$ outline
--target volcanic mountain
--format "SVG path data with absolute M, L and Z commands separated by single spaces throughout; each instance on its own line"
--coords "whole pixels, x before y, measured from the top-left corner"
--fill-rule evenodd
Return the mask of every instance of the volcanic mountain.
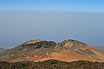
M 66 40 L 60 43 L 57 43 L 53 41 L 36 40 L 35 40 L 30 40 L 32 41 L 29 41 L 25 43 L 21 44 L 21 45 L 6 51 L 7 52 L 5 52 L 1 54 L 0 55 L 0 61 L 16 62 L 23 61 L 33 61 L 35 62 L 48 60 L 52 59 L 57 60 L 69 62 L 74 61 L 83 60 L 95 62 L 104 62 L 104 53 L 101 52 L 82 42 L 74 40 Z

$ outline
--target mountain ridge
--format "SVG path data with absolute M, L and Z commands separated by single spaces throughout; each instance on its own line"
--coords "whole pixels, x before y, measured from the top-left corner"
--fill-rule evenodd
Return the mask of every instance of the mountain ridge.
M 70 62 L 72 61 L 85 60 L 95 62 L 104 62 L 104 53 L 101 52 L 82 42 L 75 40 L 65 40 L 60 43 L 57 43 L 53 41 L 37 40 L 32 40 L 27 42 L 26 42 L 22 44 L 21 45 L 11 49 L 1 54 L 0 55 L 0 61 L 4 60 L 5 61 L 11 62 L 26 61 L 32 61 L 36 62 L 48 60 L 52 59 L 64 61 Z

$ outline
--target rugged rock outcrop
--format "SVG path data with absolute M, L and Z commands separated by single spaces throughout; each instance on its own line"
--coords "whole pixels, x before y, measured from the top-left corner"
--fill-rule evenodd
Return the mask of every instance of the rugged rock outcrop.
M 104 63 L 95 62 L 83 61 L 78 61 L 70 62 L 66 62 L 55 60 L 45 60 L 47 61 L 39 62 L 31 62 L 27 61 L 12 63 L 4 62 L 0 62 L 0 69 L 104 69 Z

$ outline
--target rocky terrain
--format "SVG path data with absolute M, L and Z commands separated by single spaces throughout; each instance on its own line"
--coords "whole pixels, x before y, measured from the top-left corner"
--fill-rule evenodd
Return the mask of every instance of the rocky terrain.
M 42 61 L 48 60 L 52 59 L 57 60 L 68 62 L 77 61 L 81 60 L 95 62 L 104 62 L 104 53 L 101 52 L 82 42 L 74 40 L 67 40 L 60 42 L 62 43 L 57 43 L 53 41 L 36 40 L 30 40 L 32 41 L 29 41 L 25 43 L 21 44 L 21 45 L 6 51 L 4 53 L 0 54 L 0 61 L 14 62 L 29 61 L 37 62 Z
M 104 63 L 93 62 L 85 61 L 78 61 L 70 62 L 66 62 L 55 60 L 45 60 L 47 61 L 39 62 L 31 62 L 27 61 L 21 62 L 10 63 L 6 62 L 0 62 L 0 69 L 104 69 Z

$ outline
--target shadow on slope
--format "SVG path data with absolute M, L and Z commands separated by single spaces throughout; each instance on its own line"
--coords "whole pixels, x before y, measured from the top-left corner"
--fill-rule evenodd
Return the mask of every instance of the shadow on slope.
M 56 60 L 45 60 L 47 61 L 39 62 L 30 62 L 26 61 L 22 62 L 10 63 L 3 61 L 4 62 L 0 62 L 0 69 L 104 69 L 104 63 L 92 62 L 86 61 L 82 61 L 81 59 L 81 61 L 67 62 L 60 61 Z

